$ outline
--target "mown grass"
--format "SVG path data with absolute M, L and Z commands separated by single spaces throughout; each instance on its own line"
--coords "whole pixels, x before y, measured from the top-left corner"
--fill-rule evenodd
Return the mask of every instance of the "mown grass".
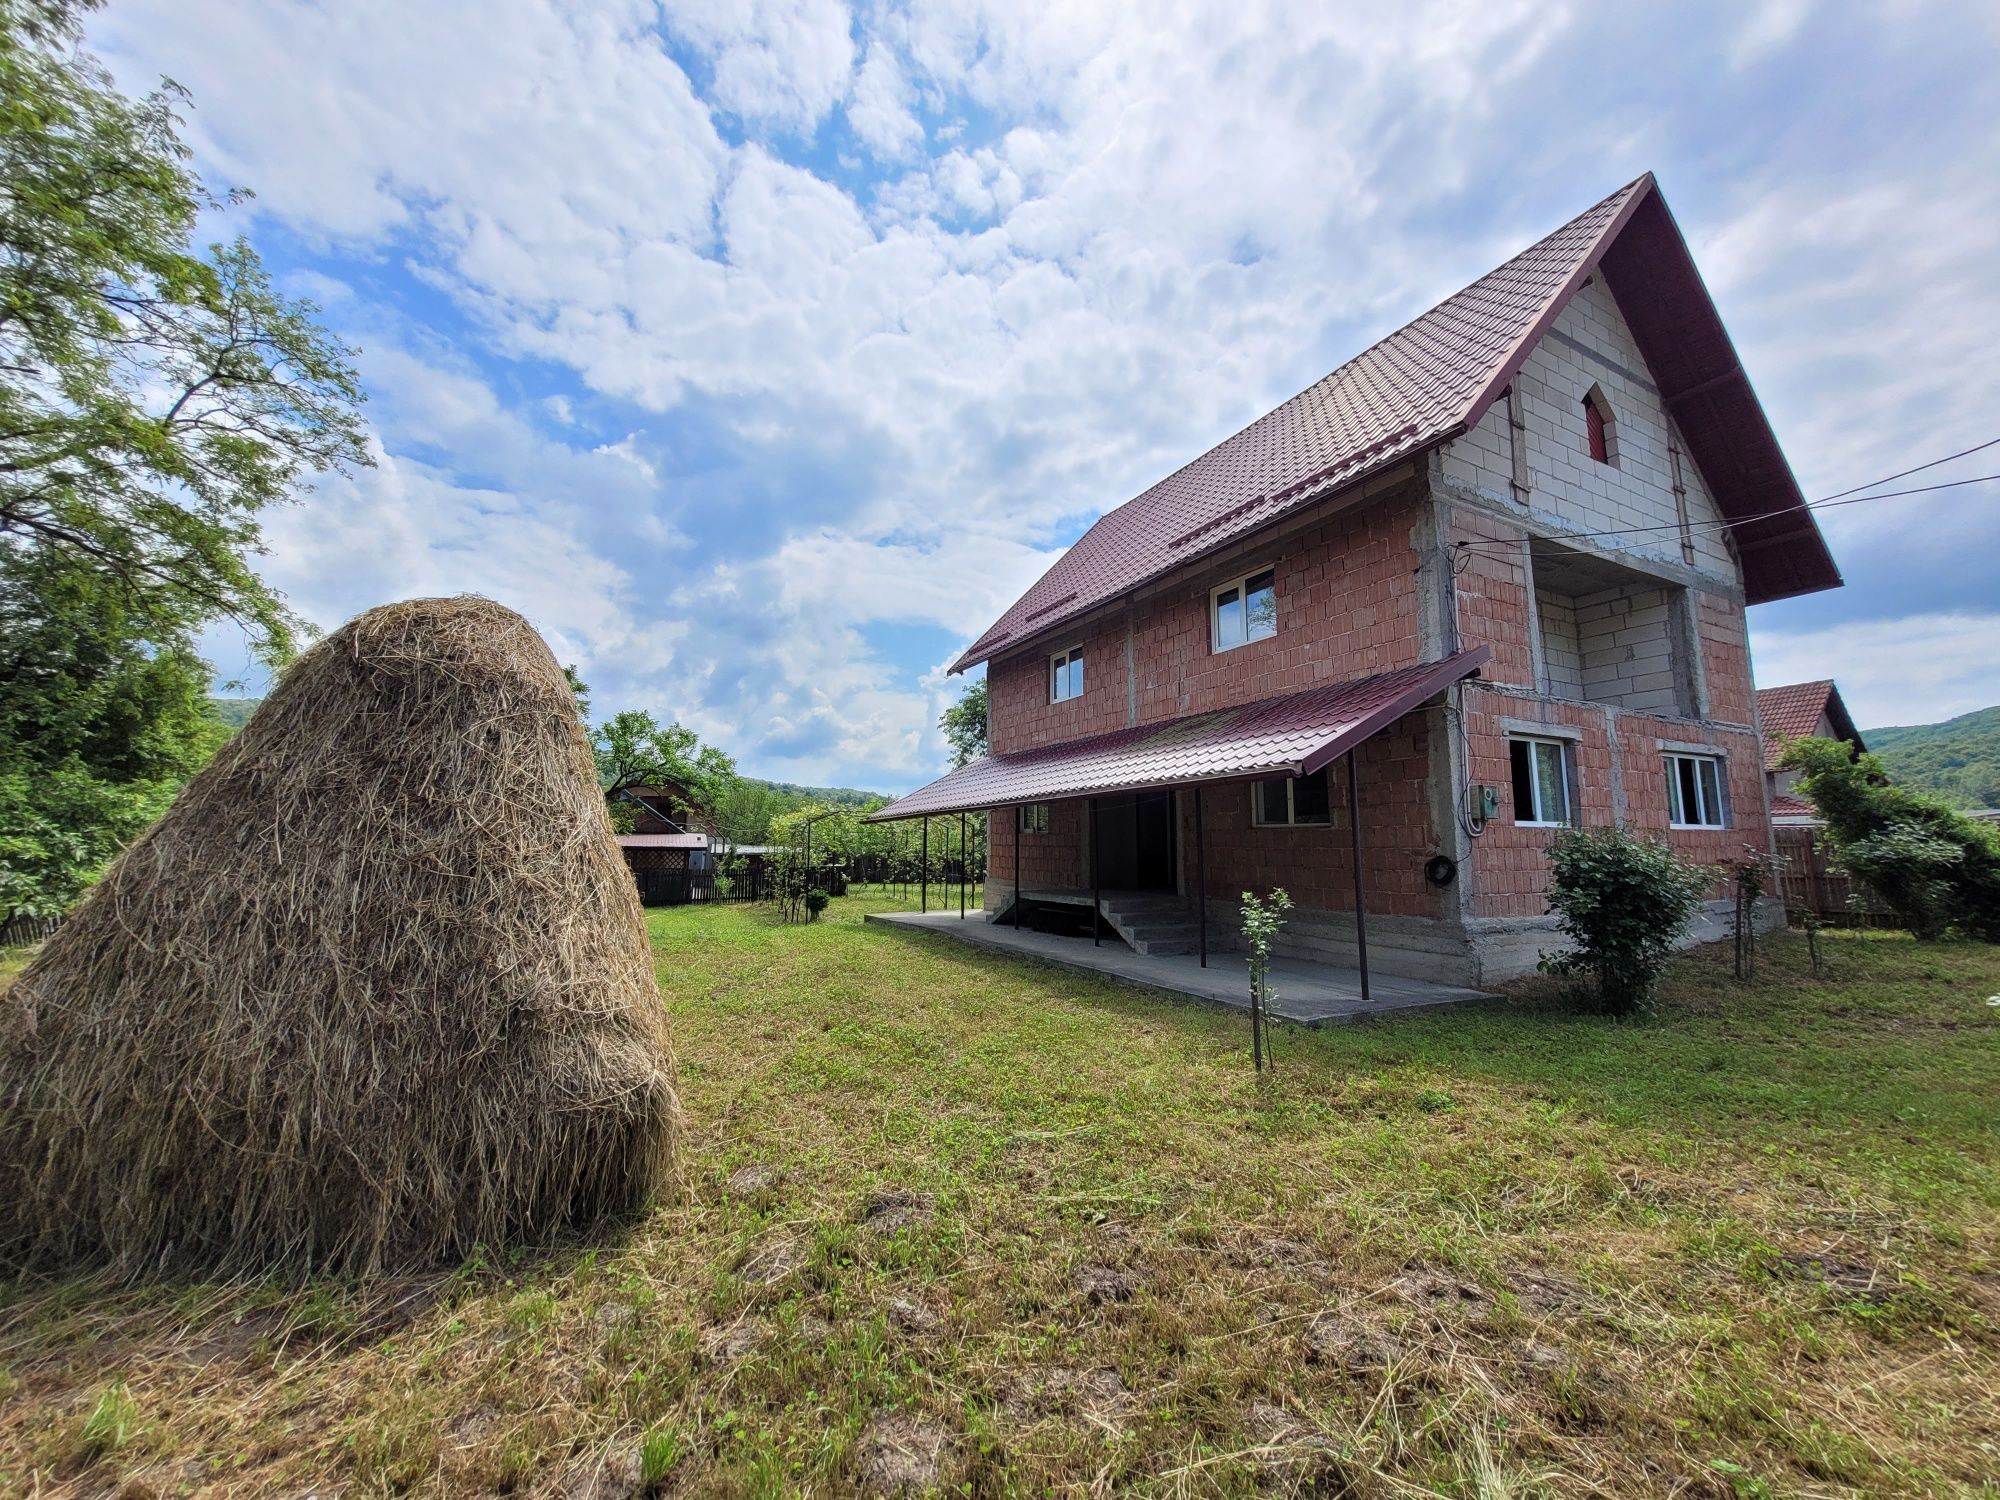
M 1830 938 L 1827 975 L 1810 978 L 1802 940 L 1775 939 L 1749 984 L 1712 951 L 1676 963 L 1656 1022 L 1625 1026 L 1581 1016 L 1536 984 L 1500 1003 L 1319 1032 L 1279 1028 L 1273 1074 L 1251 1074 L 1244 1017 L 861 922 L 885 897 L 850 896 L 812 928 L 781 927 L 754 909 L 682 909 L 650 917 L 677 1036 L 688 1125 L 682 1198 L 606 1242 L 373 1287 L 16 1285 L 0 1308 L 0 1489 L 15 1493 L 774 1495 L 882 1490 L 903 1482 L 976 1495 L 2000 1495 L 2000 1151 L 2000 949 L 1883 937 Z

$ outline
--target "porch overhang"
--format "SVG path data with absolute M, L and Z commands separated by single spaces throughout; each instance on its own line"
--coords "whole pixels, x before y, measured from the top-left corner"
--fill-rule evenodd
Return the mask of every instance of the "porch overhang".
M 1474 675 L 1490 659 L 1490 647 L 1480 646 L 1449 658 L 1218 711 L 1192 715 L 1041 748 L 978 759 L 869 815 L 866 821 L 883 822 L 1134 791 L 1314 773 L 1450 685 Z

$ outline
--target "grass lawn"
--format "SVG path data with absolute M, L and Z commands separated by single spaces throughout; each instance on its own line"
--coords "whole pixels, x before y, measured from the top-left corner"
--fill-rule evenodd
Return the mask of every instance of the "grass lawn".
M 1246 1017 L 861 922 L 887 899 L 850 895 L 808 929 L 740 908 L 678 909 L 649 917 L 679 1049 L 687 1126 L 683 1197 L 604 1243 L 370 1288 L 29 1283 L 0 1291 L 0 1493 L 23 1494 L 779 1495 L 940 1489 L 976 1495 L 2000 1495 L 2000 1009 L 2000 949 L 1874 936 L 1828 938 L 1827 976 L 1807 978 L 1803 940 L 1773 940 L 1755 983 L 1738 984 L 1718 951 L 1678 962 L 1656 1023 L 1621 1026 L 1572 1014 L 1544 995 L 1321 1032 L 1278 1027 L 1273 1075 L 1252 1075 Z

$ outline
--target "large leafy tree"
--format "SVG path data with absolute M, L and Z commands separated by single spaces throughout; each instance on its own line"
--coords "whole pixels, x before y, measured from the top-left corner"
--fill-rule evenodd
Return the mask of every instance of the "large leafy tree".
M 240 620 L 267 661 L 283 662 L 299 624 L 254 569 L 261 512 L 306 490 L 315 475 L 368 463 L 351 352 L 317 325 L 311 305 L 279 296 L 246 242 L 198 247 L 203 217 L 227 209 L 241 194 L 211 195 L 191 167 L 175 112 L 185 97 L 171 85 L 140 101 L 123 97 L 80 45 L 80 0 L 0 0 L 0 914 L 58 912 L 210 753 L 223 731 L 204 703 L 209 673 L 193 647 L 202 627 L 222 617 Z
M 684 788 L 689 804 L 714 814 L 732 799 L 740 783 L 732 758 L 717 748 L 703 744 L 695 731 L 672 721 L 662 724 L 644 710 L 626 710 L 595 726 L 590 724 L 590 690 L 572 665 L 564 673 L 587 730 L 599 778 L 616 826 L 628 828 L 633 814 L 621 795 L 634 788 L 670 784 Z
M 983 677 L 966 687 L 959 700 L 941 715 L 939 725 L 952 751 L 954 769 L 988 753 L 988 681 Z
M 253 570 L 260 512 L 303 491 L 314 475 L 369 463 L 358 412 L 362 396 L 348 349 L 318 325 L 312 305 L 280 296 L 245 241 L 197 249 L 200 219 L 240 198 L 206 191 L 178 134 L 181 93 L 170 85 L 136 102 L 121 95 L 80 43 L 78 0 L 0 0 L 0 545 L 49 556 L 107 594 L 115 592 L 134 627 L 156 638 L 223 615 L 243 621 L 265 656 L 281 661 L 292 645 L 297 622 Z

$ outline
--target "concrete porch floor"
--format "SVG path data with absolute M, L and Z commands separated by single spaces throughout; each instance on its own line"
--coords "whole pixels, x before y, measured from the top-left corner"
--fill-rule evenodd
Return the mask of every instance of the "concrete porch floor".
M 1138 954 L 1112 936 L 1094 947 L 1088 937 L 1057 936 L 990 922 L 975 910 L 962 919 L 956 911 L 869 913 L 866 920 L 900 928 L 941 933 L 979 947 L 1007 952 L 1129 983 L 1249 1009 L 1247 956 L 1233 952 L 1211 953 L 1207 969 L 1193 956 L 1148 956 Z M 1358 971 L 1296 960 L 1272 959 L 1269 977 L 1274 994 L 1271 1015 L 1306 1025 L 1350 1022 L 1365 1016 L 1493 998 L 1478 990 L 1389 975 L 1371 974 L 1371 1004 L 1362 1004 Z

